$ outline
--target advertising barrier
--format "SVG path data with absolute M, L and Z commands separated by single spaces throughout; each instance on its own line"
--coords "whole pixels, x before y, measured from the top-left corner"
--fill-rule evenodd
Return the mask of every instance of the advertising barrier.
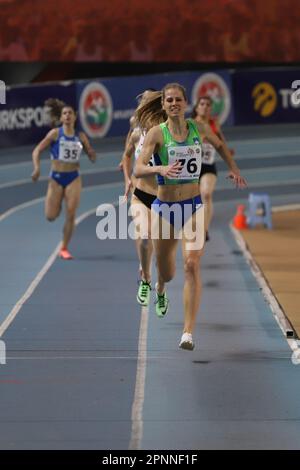
M 169 82 L 178 82 L 186 88 L 190 105 L 189 111 L 200 95 L 210 95 L 213 101 L 213 114 L 217 116 L 222 124 L 233 125 L 233 116 L 231 102 L 231 75 L 225 71 L 217 72 L 205 72 L 201 73 L 195 72 L 177 73 L 158 75 L 147 75 L 139 77 L 125 77 L 88 81 L 80 81 L 77 85 L 77 100 L 81 126 L 90 138 L 101 138 L 107 136 L 119 136 L 127 134 L 129 126 L 129 119 L 137 105 L 136 96 L 148 88 L 161 89 Z
M 271 70 L 252 71 L 234 72 L 232 79 L 235 125 L 263 124 L 282 123 L 291 123 L 300 121 L 300 100 L 293 99 L 296 90 L 292 86 L 293 82 L 300 79 L 300 67 L 299 69 L 281 70 Z
M 51 97 L 58 98 L 73 106 L 76 106 L 76 89 L 75 84 L 70 82 L 65 84 L 43 85 L 35 85 L 20 87 L 12 87 L 6 89 L 6 103 L 0 105 L 0 143 L 1 147 L 19 146 L 36 143 L 45 136 L 46 132 L 50 130 L 47 117 L 46 109 L 44 107 L 44 101 Z
M 34 85 L 23 87 L 12 87 L 6 91 L 6 103 L 0 105 L 0 143 L 1 147 L 20 146 L 28 144 L 33 145 L 44 137 L 49 128 L 44 102 L 48 97 L 56 97 L 75 107 L 78 112 L 78 125 L 92 140 L 106 137 L 125 136 L 129 128 L 129 119 L 137 105 L 136 96 L 148 88 L 153 88 L 159 90 L 166 84 L 172 82 L 178 82 L 186 88 L 191 111 L 191 104 L 195 102 L 200 94 L 211 95 L 213 102 L 213 113 L 219 117 L 220 122 L 226 125 L 233 124 L 233 116 L 231 102 L 231 75 L 225 71 L 217 72 L 188 72 L 102 79 L 44 85 Z
M 125 136 L 129 128 L 129 120 L 137 104 L 136 97 L 146 89 L 151 88 L 160 90 L 168 83 L 178 82 L 186 88 L 189 105 L 188 109 L 189 113 L 200 95 L 209 95 L 213 101 L 213 112 L 223 126 L 261 124 L 291 123 L 300 121 L 300 68 L 284 69 L 277 69 L 230 71 L 185 72 L 99 79 L 31 86 L 5 88 L 3 82 L 0 91 L 0 147 L 34 145 L 45 135 L 49 128 L 44 102 L 48 97 L 56 97 L 75 107 L 78 112 L 77 127 L 86 133 L 91 140 L 108 137 Z

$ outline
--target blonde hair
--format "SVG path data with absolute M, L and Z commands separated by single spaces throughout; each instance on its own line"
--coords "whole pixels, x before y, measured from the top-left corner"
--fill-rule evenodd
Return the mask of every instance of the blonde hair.
M 140 104 L 137 108 L 134 114 L 135 118 L 139 125 L 142 129 L 147 131 L 154 126 L 162 122 L 166 121 L 167 117 L 166 113 L 162 108 L 162 91 L 151 91 L 147 90 L 147 94 L 142 100 Z

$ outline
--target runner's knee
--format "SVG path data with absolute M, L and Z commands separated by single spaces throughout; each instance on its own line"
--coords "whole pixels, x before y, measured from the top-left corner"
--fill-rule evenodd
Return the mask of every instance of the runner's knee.
M 53 209 L 51 210 L 46 210 L 45 213 L 46 219 L 50 222 L 52 222 L 56 220 L 60 213 L 60 209 L 56 211 L 53 211 Z
M 75 219 L 76 213 L 76 209 L 68 209 L 66 212 L 66 219 L 70 221 L 74 221 Z
M 159 270 L 159 274 L 161 278 L 162 278 L 164 282 L 169 282 L 174 278 L 175 274 L 175 267 L 167 269 L 164 266 L 162 269 L 158 268 Z
M 150 244 L 153 242 L 148 238 L 142 238 L 141 241 L 141 245 L 143 248 L 144 249 L 148 249 Z
M 185 260 L 184 265 L 184 270 L 186 275 L 195 277 L 199 275 L 200 271 L 199 270 L 200 262 L 200 258 L 198 257 L 189 257 Z
M 207 203 L 211 201 L 212 197 L 212 192 L 206 189 L 205 189 L 201 191 L 201 197 L 204 203 Z
M 46 219 L 50 222 L 52 222 L 56 220 L 57 216 L 53 215 L 46 215 Z
M 170 272 L 166 273 L 163 273 L 161 276 L 164 282 L 166 283 L 171 281 L 174 277 L 174 273 Z

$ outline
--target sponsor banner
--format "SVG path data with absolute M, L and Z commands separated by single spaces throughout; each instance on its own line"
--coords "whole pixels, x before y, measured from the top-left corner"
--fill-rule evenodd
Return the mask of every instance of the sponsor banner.
M 1 147 L 19 146 L 38 143 L 46 134 L 50 130 L 47 112 L 44 106 L 44 101 L 48 98 L 58 98 L 75 107 L 76 103 L 76 93 L 75 84 L 69 82 L 68 84 L 43 85 L 34 85 L 23 87 L 15 87 L 7 88 L 6 93 L 6 103 L 0 105 L 0 143 Z
M 162 89 L 167 83 L 174 82 L 180 83 L 186 88 L 190 111 L 197 98 L 203 94 L 211 96 L 213 103 L 213 114 L 219 118 L 221 124 L 233 124 L 233 119 L 231 101 L 231 76 L 226 72 L 221 71 L 212 73 L 199 72 L 174 73 L 159 75 L 150 75 L 135 77 L 122 77 L 89 81 L 80 81 L 77 85 L 77 100 L 81 127 L 91 139 L 115 136 L 125 136 L 129 128 L 129 120 L 137 105 L 136 97 L 146 89 L 151 88 L 158 90 Z
M 216 72 L 188 72 L 127 77 L 119 77 L 107 79 L 100 79 L 44 85 L 34 85 L 23 87 L 12 87 L 6 90 L 6 98 L 0 106 L 0 145 L 3 147 L 29 145 L 35 145 L 44 137 L 49 129 L 47 112 L 44 106 L 44 101 L 49 97 L 58 98 L 75 107 L 78 112 L 77 126 L 87 134 L 90 139 L 100 139 L 106 137 L 125 136 L 129 128 L 129 120 L 138 104 L 136 98 L 140 94 L 146 89 L 150 88 L 160 90 L 168 83 L 178 82 L 186 88 L 189 105 L 187 116 L 191 110 L 192 106 L 200 95 L 210 95 L 213 101 L 213 114 L 219 118 L 221 124 L 229 125 L 233 123 L 231 100 L 231 75 L 225 71 Z
M 233 76 L 233 88 L 234 106 L 235 124 L 239 125 L 256 124 L 287 123 L 299 122 L 300 118 L 300 100 L 296 99 L 297 95 L 293 82 L 300 78 L 300 69 L 292 69 L 294 70 L 254 71 L 250 71 L 236 72 Z
M 204 73 L 197 78 L 193 86 L 191 99 L 192 103 L 196 103 L 198 98 L 201 96 L 210 96 L 212 100 L 212 115 L 218 119 L 221 125 L 226 124 L 233 124 L 233 119 L 231 93 L 231 81 L 228 72 L 207 72 L 209 73 Z

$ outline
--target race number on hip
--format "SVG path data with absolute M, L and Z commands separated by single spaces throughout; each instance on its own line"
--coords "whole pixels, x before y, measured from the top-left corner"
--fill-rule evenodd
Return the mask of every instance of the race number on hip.
M 203 143 L 203 148 L 202 161 L 203 163 L 212 165 L 215 161 L 215 157 L 216 151 L 214 147 L 209 143 Z
M 201 146 L 188 146 L 170 147 L 168 150 L 169 164 L 173 164 L 177 161 L 181 163 L 182 170 L 176 177 L 172 177 L 172 179 L 184 179 L 186 180 L 199 178 L 201 169 Z
M 64 162 L 75 163 L 79 161 L 80 156 L 82 149 L 82 144 L 78 141 L 62 141 L 61 139 L 59 146 L 59 160 Z

